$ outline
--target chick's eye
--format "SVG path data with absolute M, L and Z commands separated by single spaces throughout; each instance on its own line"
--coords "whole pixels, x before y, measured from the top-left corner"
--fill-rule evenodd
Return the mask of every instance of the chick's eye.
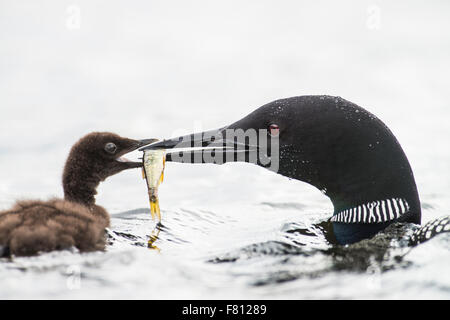
M 114 143 L 110 142 L 111 143 L 107 143 L 104 148 L 105 151 L 111 154 L 114 154 L 116 152 L 117 148 L 117 147 Z
M 276 124 L 273 124 L 269 125 L 269 132 L 271 136 L 278 136 L 280 131 L 279 126 Z

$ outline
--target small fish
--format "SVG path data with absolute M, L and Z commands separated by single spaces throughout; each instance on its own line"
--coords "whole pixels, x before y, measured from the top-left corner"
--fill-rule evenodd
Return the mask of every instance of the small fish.
M 150 209 L 153 220 L 157 215 L 159 223 L 161 222 L 161 218 L 158 195 L 158 189 L 159 185 L 163 182 L 164 177 L 165 159 L 165 149 L 160 149 L 158 150 L 145 150 L 143 158 L 143 177 L 147 182 L 148 191 L 150 203 Z

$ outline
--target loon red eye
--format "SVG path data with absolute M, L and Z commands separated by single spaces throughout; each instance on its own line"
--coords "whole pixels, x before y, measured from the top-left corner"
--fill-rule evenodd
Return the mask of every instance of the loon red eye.
M 105 151 L 111 154 L 114 154 L 116 152 L 117 148 L 117 147 L 114 143 L 110 142 L 111 143 L 107 143 L 104 148 Z
M 271 124 L 269 127 L 269 131 L 271 136 L 278 136 L 279 134 L 279 130 L 280 132 L 279 126 L 276 124 Z

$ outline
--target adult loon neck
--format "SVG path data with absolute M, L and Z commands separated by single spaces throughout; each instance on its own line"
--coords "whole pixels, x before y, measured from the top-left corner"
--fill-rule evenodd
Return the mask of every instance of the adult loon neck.
M 354 172 L 354 176 L 343 177 L 334 183 L 327 189 L 326 193 L 330 198 L 334 207 L 333 216 L 339 216 L 339 221 L 351 223 L 355 222 L 368 223 L 376 223 L 397 220 L 416 223 L 420 223 L 421 217 L 421 213 L 420 202 L 414 177 L 408 161 L 405 156 L 397 167 L 380 167 L 379 170 L 368 169 Z M 370 166 L 370 162 L 366 165 Z
M 364 182 L 355 182 L 351 185 L 340 186 L 337 190 L 336 186 L 324 187 L 324 193 L 330 197 L 334 207 L 334 214 L 363 205 L 370 206 L 373 202 L 395 199 L 403 199 L 408 205 L 411 210 L 418 211 L 420 212 L 420 203 L 416 186 L 412 175 L 408 180 L 404 177 L 400 177 L 394 174 L 389 174 L 393 177 L 388 180 L 377 179 L 381 177 L 374 177 Z
M 391 221 L 396 220 L 417 223 L 421 222 L 421 213 L 420 202 L 414 176 L 406 156 L 405 156 L 399 145 L 394 158 L 384 157 L 384 150 L 374 150 L 370 155 L 349 155 L 343 158 L 340 154 L 327 156 L 319 154 L 317 158 L 313 158 L 303 162 L 294 158 L 294 167 L 289 160 L 289 166 L 281 168 L 280 174 L 300 180 L 310 184 L 322 191 L 332 201 L 334 209 L 333 216 L 340 215 L 339 222 L 356 222 L 365 223 L 370 221 L 371 223 Z M 358 213 L 356 218 L 351 214 Z M 368 218 L 363 218 L 366 213 Z M 377 214 L 376 218 L 372 214 Z

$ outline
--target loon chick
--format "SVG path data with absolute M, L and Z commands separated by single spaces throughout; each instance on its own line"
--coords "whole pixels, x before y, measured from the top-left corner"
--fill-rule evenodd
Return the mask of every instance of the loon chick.
M 67 159 L 64 169 L 62 182 L 64 191 L 64 199 L 54 199 L 47 201 L 32 200 L 18 201 L 12 209 L 0 212 L 0 256 L 29 256 L 44 252 L 56 250 L 62 250 L 75 247 L 81 251 L 90 251 L 103 249 L 105 245 L 105 228 L 109 226 L 109 215 L 104 208 L 95 204 L 96 189 L 100 182 L 113 175 L 127 169 L 141 167 L 141 162 L 132 162 L 120 157 L 138 148 L 155 141 L 155 139 L 140 140 L 140 141 L 124 138 L 112 133 L 104 132 L 93 132 L 80 139 L 72 148 Z
M 170 149 L 198 147 L 194 149 L 166 154 L 166 160 L 187 163 L 217 163 L 242 161 L 252 162 L 288 177 L 306 182 L 316 187 L 332 200 L 334 212 L 328 224 L 330 228 L 327 233 L 332 242 L 347 244 L 371 237 L 395 221 L 421 224 L 421 211 L 420 202 L 413 173 L 407 158 L 398 141 L 386 125 L 374 115 L 353 103 L 339 97 L 322 96 L 302 96 L 276 100 L 261 107 L 242 119 L 223 128 L 161 141 L 140 150 L 161 148 Z M 271 148 L 270 137 L 277 138 L 278 147 Z M 265 150 L 270 156 L 265 160 L 260 153 Z M 256 138 L 251 130 L 259 132 Z

